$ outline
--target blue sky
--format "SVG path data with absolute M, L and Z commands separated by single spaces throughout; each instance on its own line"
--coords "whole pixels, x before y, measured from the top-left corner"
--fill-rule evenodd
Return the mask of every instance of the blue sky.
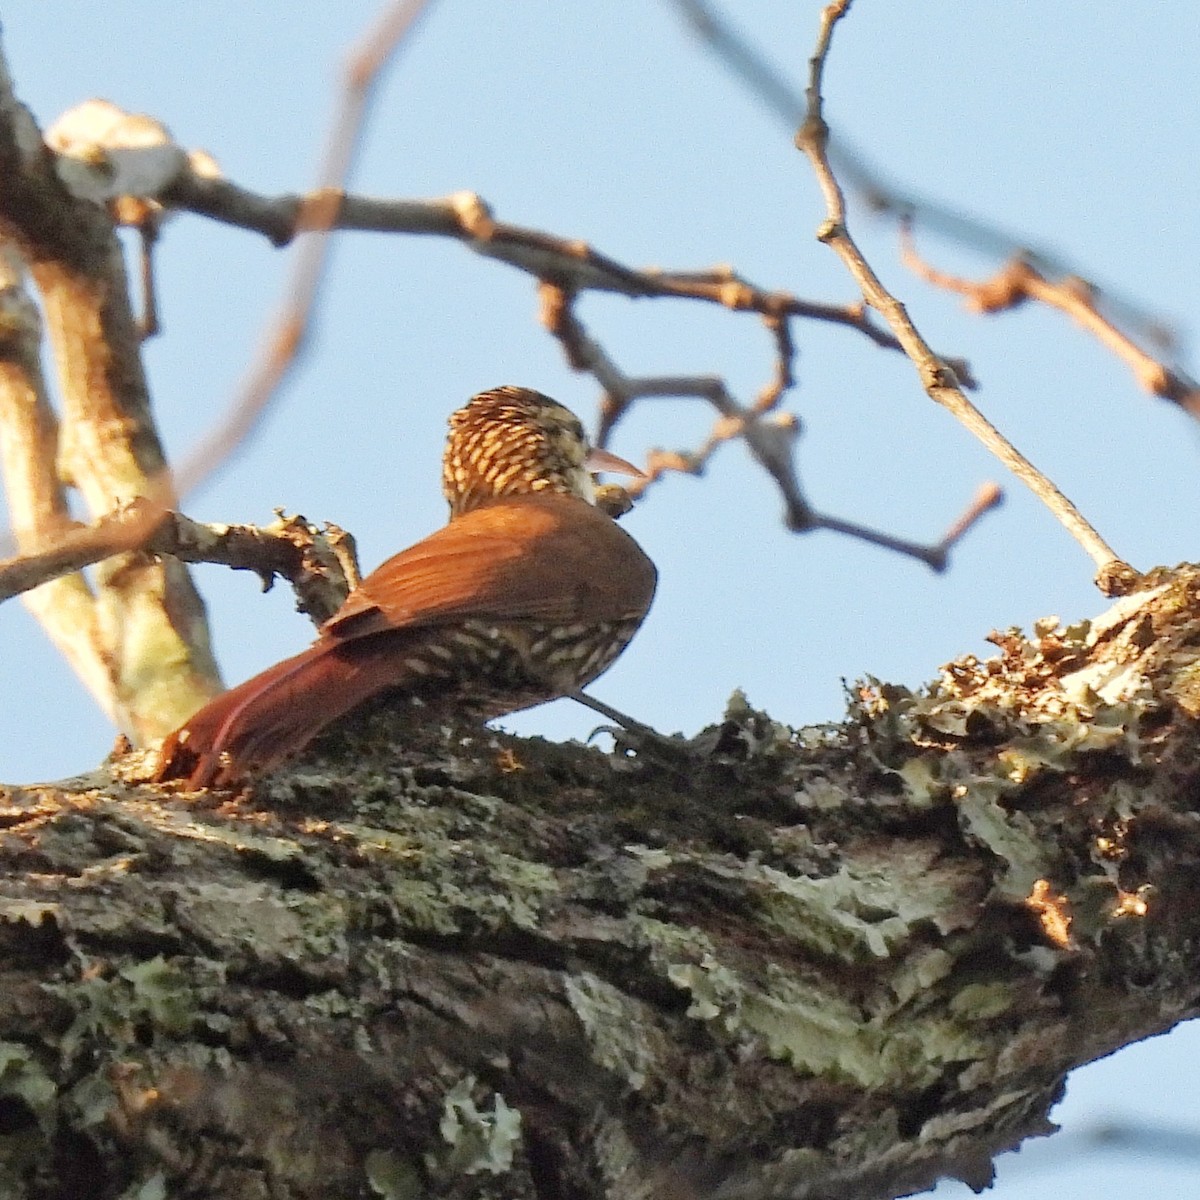
M 798 386 L 786 403 L 805 423 L 798 456 L 807 495 L 818 508 L 920 540 L 935 540 L 982 480 L 997 479 L 1009 497 L 960 547 L 946 575 L 826 533 L 799 538 L 781 528 L 778 497 L 738 445 L 721 451 L 704 479 L 674 478 L 656 487 L 626 524 L 660 566 L 662 587 L 647 626 L 595 694 L 661 728 L 691 732 L 717 717 L 733 687 L 790 724 L 838 719 L 844 682 L 866 674 L 917 686 L 952 656 L 985 651 L 984 634 L 1053 613 L 1073 620 L 1102 610 L 1088 559 L 1039 505 L 921 392 L 910 365 L 849 331 L 797 323 Z M 855 292 L 832 253 L 812 238 L 823 211 L 807 166 L 782 128 L 689 38 L 666 3 L 618 0 L 584 8 L 543 0 L 441 0 L 382 84 L 352 186 L 365 194 L 416 198 L 474 189 L 506 220 L 584 239 L 626 263 L 686 269 L 728 262 L 753 281 L 819 301 L 850 302 Z M 1111 0 L 991 5 L 932 0 L 905 6 L 860 0 L 839 31 L 827 78 L 827 117 L 894 179 L 1053 249 L 1183 327 L 1200 308 L 1196 212 L 1200 210 L 1200 114 L 1191 89 L 1200 7 L 1174 0 L 1137 11 Z M 353 530 L 367 568 L 443 521 L 437 467 L 446 413 L 480 388 L 511 381 L 544 389 L 590 417 L 597 389 L 565 366 L 557 345 L 538 327 L 535 288 L 512 270 L 436 240 L 349 234 L 336 242 L 312 347 L 255 439 L 185 506 L 201 520 L 267 521 L 276 504 Z M 6 5 L 5 45 L 19 93 L 44 125 L 75 102 L 96 95 L 164 120 L 183 144 L 208 148 L 235 182 L 267 193 L 300 190 L 312 179 L 343 53 L 376 11 L 366 0 L 291 3 L 174 5 L 57 3 Z M 1124 368 L 1059 315 L 1034 309 L 983 320 L 911 277 L 897 261 L 894 231 L 857 209 L 851 215 L 862 246 L 939 351 L 968 357 L 982 383 L 978 404 L 1074 500 L 1116 549 L 1140 568 L 1196 557 L 1200 438 L 1195 423 L 1139 391 Z M 257 238 L 184 215 L 170 224 L 157 257 L 165 333 L 147 349 L 147 365 L 168 447 L 184 453 L 222 413 L 280 296 L 287 259 Z M 94 765 L 112 741 L 110 730 L 18 604 L 0 606 L 0 683 L 24 700 L 0 713 L 0 777 L 9 782 L 59 776 Z M 587 296 L 578 313 L 628 373 L 719 373 L 747 400 L 769 379 L 770 341 L 755 319 L 695 305 Z M 1113 1113 L 1185 1123 L 1193 1107 L 1197 1036 L 1187 1028 L 1076 1074 L 1058 1118 L 1074 1127 Z M 199 570 L 226 679 L 233 683 L 307 643 L 312 632 L 282 587 L 262 598 L 253 579 L 212 567 Z M 1102 1156 L 1034 1172 L 1051 1141 L 1001 1173 L 1004 1200 L 1194 1190 L 1194 1169 Z M 738 0 L 742 28 L 799 82 L 812 46 L 819 4 Z M 636 460 L 651 446 L 693 447 L 712 419 L 698 401 L 646 401 L 620 429 L 614 449 Z M 563 702 L 512 719 L 510 728 L 557 737 L 585 735 L 593 718 Z M 947 269 L 984 273 L 996 264 L 928 238 L 921 248 Z

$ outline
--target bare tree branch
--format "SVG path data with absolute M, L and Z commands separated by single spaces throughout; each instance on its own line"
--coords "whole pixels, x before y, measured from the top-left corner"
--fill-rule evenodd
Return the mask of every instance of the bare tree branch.
M 1139 385 L 1149 393 L 1174 402 L 1194 416 L 1200 416 L 1200 387 L 1194 379 L 1150 355 L 1101 312 L 1093 286 L 1074 275 L 1051 281 L 1025 256 L 1015 257 L 988 280 L 974 281 L 940 271 L 923 261 L 916 249 L 908 223 L 901 223 L 902 261 L 920 277 L 933 285 L 965 296 L 968 310 L 990 314 L 1014 309 L 1031 299 L 1066 314 L 1130 367 Z
M 884 286 L 858 248 L 848 230 L 844 195 L 831 167 L 827 151 L 828 129 L 823 116 L 822 78 L 835 27 L 850 9 L 851 0 L 836 0 L 823 10 L 817 47 L 811 59 L 807 117 L 796 138 L 797 146 L 809 159 L 826 202 L 827 214 L 817 237 L 836 252 L 860 288 L 868 305 L 880 312 L 918 370 L 922 384 L 930 398 L 947 409 L 1036 494 L 1097 564 L 1096 584 L 1108 595 L 1122 594 L 1134 585 L 1137 573 L 1118 557 L 1065 495 L 996 429 L 967 398 L 950 366 L 936 356 L 909 317 L 905 308 Z
M 65 482 L 79 491 L 95 517 L 139 496 L 169 496 L 163 453 L 152 418 L 140 354 L 140 337 L 129 307 L 127 280 L 111 219 L 103 207 L 72 197 L 61 184 L 34 120 L 14 96 L 6 67 L 0 62 L 0 171 L 6 182 L 0 193 L 0 233 L 19 251 L 40 292 L 48 337 L 54 354 L 62 406 L 55 460 Z M 93 627 L 108 670 L 110 694 L 104 705 L 131 736 L 141 741 L 167 732 L 219 690 L 219 674 L 209 646 L 203 606 L 182 565 L 123 556 L 107 560 L 97 571 Z M 83 600 L 76 585 L 74 592 L 57 589 L 77 609 Z M 88 685 L 99 687 L 99 674 L 93 669 Z
M 35 305 L 25 291 L 21 261 L 11 245 L 0 243 L 0 457 L 9 512 L 24 549 L 55 542 L 71 522 L 66 496 L 58 476 L 58 422 L 47 397 L 41 366 L 41 325 Z M 85 578 L 75 574 L 31 591 L 20 585 L 26 605 L 101 708 L 112 720 L 117 720 L 110 666 L 97 625 L 94 596 Z M 42 577 L 28 583 L 44 583 Z
M 901 344 L 886 330 L 879 327 L 861 304 L 838 305 L 803 299 L 789 292 L 765 289 L 747 281 L 730 267 L 672 271 L 632 268 L 578 240 L 495 220 L 489 205 L 475 193 L 463 192 L 443 199 L 425 200 L 381 199 L 342 194 L 330 219 L 331 229 L 400 233 L 458 239 L 475 252 L 503 262 L 538 279 L 575 293 L 593 290 L 630 296 L 674 298 L 721 305 L 733 311 L 753 312 L 774 320 L 791 317 L 840 325 L 858 331 L 883 349 L 902 350 Z M 224 180 L 184 172 L 161 196 L 168 205 L 266 235 L 275 245 L 285 245 L 305 229 L 313 197 L 294 196 L 263 197 Z M 949 358 L 968 386 L 975 386 L 966 360 Z
M 1052 277 L 1082 278 L 1082 272 L 1056 253 L 996 227 L 994 223 L 948 206 L 887 179 L 841 132 L 830 132 L 827 151 L 834 170 L 874 211 L 916 224 L 953 242 L 1004 260 L 1020 256 L 1040 273 Z M 668 0 L 723 66 L 727 67 L 790 131 L 799 127 L 806 119 L 806 103 L 798 89 L 705 0 Z M 1085 279 L 1082 284 L 1094 295 L 1098 309 L 1114 323 L 1167 354 L 1178 350 L 1178 335 L 1169 322 L 1111 288 Z M 1178 368 L 1163 364 L 1163 371 L 1183 374 Z

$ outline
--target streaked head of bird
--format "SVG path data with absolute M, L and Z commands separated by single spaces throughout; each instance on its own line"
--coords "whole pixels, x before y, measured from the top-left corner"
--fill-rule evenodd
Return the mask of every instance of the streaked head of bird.
M 526 388 L 505 385 L 478 394 L 449 418 L 450 431 L 443 461 L 443 490 L 454 517 L 496 498 L 548 492 L 571 495 L 595 503 L 594 470 L 614 470 L 640 475 L 638 469 L 608 453 L 590 448 L 581 421 L 569 410 L 545 394 Z

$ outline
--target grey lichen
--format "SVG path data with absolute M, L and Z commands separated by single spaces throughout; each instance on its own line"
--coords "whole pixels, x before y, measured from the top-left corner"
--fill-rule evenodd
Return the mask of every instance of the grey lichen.
M 159 955 L 150 960 L 126 963 L 110 976 L 96 969 L 85 972 L 84 977 L 70 984 L 46 984 L 46 991 L 67 1001 L 75 1010 L 74 1020 L 62 1035 L 58 1045 L 68 1061 L 73 1058 L 87 1039 L 98 1037 L 107 1043 L 125 1047 L 137 1042 L 139 1026 L 144 1023 L 170 1034 L 180 1034 L 189 1028 L 197 1010 L 191 980 L 177 967 Z
M 926 919 L 939 908 L 922 904 L 911 888 L 899 887 L 882 872 L 872 870 L 862 874 L 848 864 L 831 875 L 819 878 L 795 876 L 766 865 L 749 863 L 739 872 L 760 898 L 766 923 L 802 945 L 806 945 L 824 956 L 851 962 L 885 957 L 911 935 L 913 920 Z
M 166 1179 L 162 1172 L 154 1172 L 148 1179 L 131 1184 L 121 1195 L 120 1200 L 169 1200 Z
M 953 797 L 964 832 L 977 843 L 985 847 L 1006 865 L 997 885 L 1003 895 L 1019 900 L 1029 894 L 1036 880 L 1045 877 L 1048 871 L 1047 849 L 1039 841 L 1037 831 L 1030 820 L 1022 814 L 1008 811 L 997 801 L 1005 788 L 995 779 L 975 779 L 955 786 Z
M 15 1042 L 0 1042 L 0 1096 L 15 1098 L 25 1105 L 47 1133 L 54 1127 L 55 1121 L 53 1105 L 58 1093 L 58 1087 L 29 1047 Z
M 946 1062 L 974 1060 L 986 1053 L 986 1038 L 972 1032 L 968 1023 L 923 1015 L 894 1022 L 865 1020 L 861 1011 L 829 988 L 797 979 L 768 964 L 764 984 L 755 984 L 709 956 L 697 964 L 677 964 L 670 972 L 671 980 L 692 995 L 688 1016 L 716 1025 L 730 1041 L 749 1047 L 759 1042 L 770 1057 L 786 1060 L 803 1075 L 843 1078 L 867 1088 L 918 1088 L 930 1085 Z

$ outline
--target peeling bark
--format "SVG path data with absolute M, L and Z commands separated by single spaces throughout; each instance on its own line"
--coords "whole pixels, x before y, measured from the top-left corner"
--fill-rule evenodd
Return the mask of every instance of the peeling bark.
M 984 1186 L 994 1154 L 1051 1129 L 1047 1116 L 1069 1070 L 1196 1014 L 1198 1001 L 1200 569 L 1162 573 L 1093 624 L 996 635 L 998 659 L 957 661 L 922 693 L 874 683 L 861 686 L 842 725 L 791 731 L 735 699 L 725 721 L 686 745 L 620 756 L 462 727 L 428 728 L 417 711 L 370 714 L 241 796 L 154 790 L 136 754 L 59 785 L 1 789 L 0 1191 L 16 1200 L 76 1197 L 389 1197 L 737 1200 L 898 1197 L 948 1174 Z

